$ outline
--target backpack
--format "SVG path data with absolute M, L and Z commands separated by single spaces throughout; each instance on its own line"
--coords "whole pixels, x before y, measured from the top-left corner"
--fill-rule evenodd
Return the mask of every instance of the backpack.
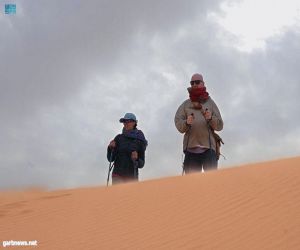
M 211 130 L 213 135 L 216 142 L 216 157 L 218 162 L 219 159 L 221 154 L 220 150 L 221 146 L 221 144 L 225 144 L 224 143 L 221 137 L 212 129 Z

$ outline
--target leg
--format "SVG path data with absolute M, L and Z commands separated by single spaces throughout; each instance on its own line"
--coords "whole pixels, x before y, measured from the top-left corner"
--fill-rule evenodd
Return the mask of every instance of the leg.
M 203 169 L 204 171 L 215 170 L 218 168 L 218 163 L 216 158 L 216 154 L 214 150 L 210 149 L 209 149 L 203 153 Z
M 112 175 L 112 185 L 120 184 L 124 184 L 130 182 L 137 181 L 139 180 L 132 177 L 125 176 L 113 175 Z
M 188 152 L 186 152 L 185 155 L 184 163 L 184 167 L 185 173 L 189 173 L 202 171 L 202 163 L 203 165 L 202 158 L 198 156 L 200 155 L 198 154 Z
M 124 183 L 124 181 L 122 177 L 117 175 L 113 176 L 112 177 L 112 185 L 115 185 Z

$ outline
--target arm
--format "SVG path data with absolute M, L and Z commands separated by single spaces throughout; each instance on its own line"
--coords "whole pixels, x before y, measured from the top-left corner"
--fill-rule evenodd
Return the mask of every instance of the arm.
M 110 163 L 111 160 L 111 162 L 115 161 L 116 156 L 117 142 L 117 135 L 114 139 L 114 140 L 111 141 L 107 148 L 107 159 Z
M 178 109 L 175 115 L 174 121 L 177 129 L 180 133 L 185 133 L 189 128 L 189 126 L 187 124 L 187 118 L 184 107 L 184 102 Z
M 138 162 L 138 168 L 143 168 L 145 163 L 145 151 L 143 150 L 141 151 L 139 151 L 139 156 L 137 160 Z
M 138 142 L 138 153 L 137 151 L 133 151 L 131 156 L 132 160 L 136 162 L 137 163 L 137 167 L 139 168 L 143 168 L 145 163 L 145 151 L 146 147 L 143 142 L 139 141 L 141 142 Z
M 219 110 L 217 106 L 214 102 L 215 101 L 211 100 L 212 102 L 212 116 L 210 122 L 209 120 L 209 125 L 211 126 L 213 130 L 220 131 L 223 129 L 223 121 Z

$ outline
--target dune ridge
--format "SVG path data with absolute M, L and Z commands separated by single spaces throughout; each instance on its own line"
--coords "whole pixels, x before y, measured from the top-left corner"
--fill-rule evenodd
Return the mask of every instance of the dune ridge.
M 0 192 L 0 242 L 12 240 L 37 240 L 38 246 L 31 249 L 300 249 L 300 157 L 279 160 L 254 164 L 210 172 L 179 176 L 109 187 L 94 187 L 52 191 L 33 190 Z

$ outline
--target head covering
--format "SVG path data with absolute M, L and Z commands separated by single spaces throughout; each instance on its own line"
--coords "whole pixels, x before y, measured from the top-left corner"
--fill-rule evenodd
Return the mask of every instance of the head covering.
M 201 74 L 197 73 L 196 73 L 192 75 L 191 80 L 192 81 L 200 80 L 200 81 L 204 82 L 203 77 Z
M 131 120 L 137 122 L 136 116 L 132 113 L 126 113 L 123 118 L 120 118 L 120 123 L 122 123 L 127 120 Z

